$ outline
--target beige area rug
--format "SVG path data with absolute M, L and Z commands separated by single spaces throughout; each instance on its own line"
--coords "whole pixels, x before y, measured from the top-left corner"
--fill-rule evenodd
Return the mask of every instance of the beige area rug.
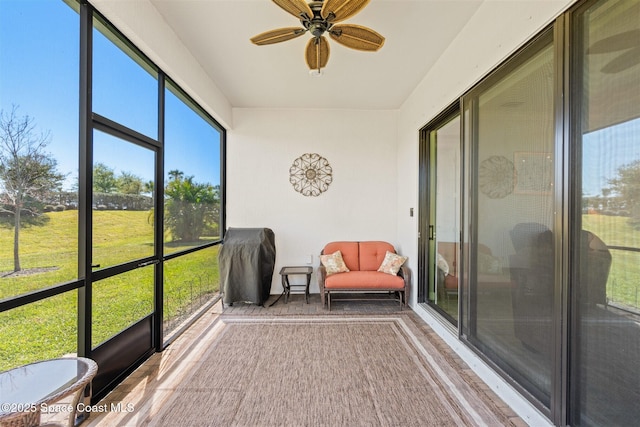
M 201 357 L 190 364 L 187 372 L 180 375 L 177 384 L 163 384 L 162 388 L 171 390 L 161 402 L 156 399 L 151 403 L 157 410 L 138 408 L 150 415 L 141 424 L 157 426 L 447 426 L 510 425 L 509 421 L 486 396 L 463 378 L 411 320 L 404 316 L 354 317 L 229 317 L 221 316 L 210 326 L 202 342 L 210 343 L 200 349 Z

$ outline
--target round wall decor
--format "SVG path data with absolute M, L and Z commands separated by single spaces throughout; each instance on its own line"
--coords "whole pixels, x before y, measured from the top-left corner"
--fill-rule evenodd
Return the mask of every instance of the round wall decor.
M 503 156 L 492 156 L 480 162 L 478 173 L 480 191 L 490 198 L 494 199 L 503 198 L 512 193 L 514 189 L 514 164 L 507 158 Z
M 318 154 L 314 153 L 307 153 L 294 160 L 290 170 L 290 182 L 293 186 L 295 190 L 305 196 L 318 196 L 327 190 L 332 181 L 332 169 L 327 160 Z

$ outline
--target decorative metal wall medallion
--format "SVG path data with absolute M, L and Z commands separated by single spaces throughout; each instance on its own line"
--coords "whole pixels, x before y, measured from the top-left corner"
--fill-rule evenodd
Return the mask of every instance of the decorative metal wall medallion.
M 510 160 L 503 156 L 492 156 L 480 162 L 478 173 L 480 191 L 490 198 L 494 199 L 503 198 L 512 193 L 514 189 L 514 164 Z
M 307 153 L 294 160 L 290 170 L 290 182 L 293 186 L 295 190 L 305 196 L 318 196 L 327 190 L 332 181 L 332 169 L 327 160 L 318 154 L 312 153 Z

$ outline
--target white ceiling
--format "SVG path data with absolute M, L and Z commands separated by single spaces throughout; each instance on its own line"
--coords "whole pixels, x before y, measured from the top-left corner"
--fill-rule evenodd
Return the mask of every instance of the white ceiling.
M 443 52 L 477 10 L 483 0 L 371 0 L 370 4 L 358 14 L 343 22 L 367 26 L 382 34 L 387 40 L 379 52 L 363 52 L 349 49 L 329 39 L 331 51 L 328 64 L 320 78 L 311 76 L 304 59 L 304 51 L 309 35 L 273 45 L 255 46 L 248 40 L 254 35 L 272 29 L 299 25 L 299 21 L 269 0 L 149 0 L 234 107 L 370 109 L 398 109 Z

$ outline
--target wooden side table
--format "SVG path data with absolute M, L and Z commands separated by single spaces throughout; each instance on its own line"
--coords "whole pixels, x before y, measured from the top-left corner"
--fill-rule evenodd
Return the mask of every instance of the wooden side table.
M 313 272 L 313 267 L 307 266 L 285 266 L 281 268 L 279 273 L 281 276 L 282 284 L 285 295 L 285 303 L 288 303 L 288 298 L 290 294 L 291 287 L 305 287 L 305 300 L 308 305 L 309 301 L 309 288 L 311 280 L 311 276 Z M 306 275 L 306 285 L 291 285 L 289 281 L 289 275 Z

